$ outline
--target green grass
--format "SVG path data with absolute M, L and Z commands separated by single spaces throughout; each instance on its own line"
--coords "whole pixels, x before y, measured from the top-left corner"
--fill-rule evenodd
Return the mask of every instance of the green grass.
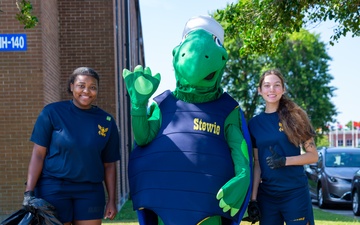
M 124 205 L 120 211 L 113 220 L 103 220 L 102 224 L 106 224 L 108 223 L 114 225 L 139 225 L 136 212 L 133 209 L 132 205 L 132 201 L 127 201 Z
M 360 224 L 360 220 L 351 217 L 335 214 L 329 213 L 318 209 L 314 209 L 315 224 L 318 225 L 358 225 Z M 111 221 L 109 220 L 103 220 L 103 224 L 122 225 L 139 225 L 137 218 L 136 211 L 135 213 L 132 209 L 132 202 L 128 200 L 117 215 L 115 219 Z M 251 225 L 251 223 L 249 222 L 241 222 L 241 225 Z M 259 225 L 259 223 L 254 224 Z
M 314 209 L 314 213 L 315 223 L 317 225 L 351 225 L 360 224 L 360 220 L 347 216 L 340 215 L 331 213 L 325 212 L 319 209 Z

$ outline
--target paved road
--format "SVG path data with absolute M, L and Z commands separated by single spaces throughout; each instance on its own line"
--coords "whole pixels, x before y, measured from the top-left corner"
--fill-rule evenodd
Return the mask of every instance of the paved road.
M 334 208 L 326 209 L 320 209 L 321 210 L 326 212 L 335 213 L 333 214 L 338 214 L 351 217 L 360 220 L 360 216 L 354 216 L 351 206 L 350 207 L 336 206 L 332 207 Z M 317 204 L 317 201 L 313 200 L 313 208 L 315 208 L 319 209 L 319 208 Z

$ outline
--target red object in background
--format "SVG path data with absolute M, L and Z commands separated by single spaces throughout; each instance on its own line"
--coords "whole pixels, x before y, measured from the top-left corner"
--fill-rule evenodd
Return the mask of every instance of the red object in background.
M 354 128 L 360 128 L 360 122 L 353 121 L 353 124 Z
M 344 127 L 338 122 L 337 123 L 337 129 L 340 130 Z

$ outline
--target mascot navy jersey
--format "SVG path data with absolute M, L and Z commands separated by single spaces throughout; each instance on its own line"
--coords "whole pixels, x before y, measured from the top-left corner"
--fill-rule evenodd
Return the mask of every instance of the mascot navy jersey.
M 271 195 L 281 195 L 285 191 L 307 186 L 307 180 L 303 166 L 288 166 L 272 170 L 266 163 L 266 157 L 271 156 L 271 153 L 269 149 L 271 147 L 279 154 L 283 156 L 293 156 L 300 155 L 300 148 L 290 143 L 283 130 L 277 113 L 265 113 L 263 112 L 249 121 L 249 128 L 252 140 L 253 147 L 258 149 L 260 168 L 261 166 L 261 175 L 262 183 L 260 183 L 260 190 Z
M 231 219 L 229 213 L 222 212 L 215 197 L 218 191 L 234 174 L 233 164 L 224 134 L 224 122 L 230 112 L 237 107 L 237 103 L 228 94 L 223 94 L 219 99 L 209 103 L 191 104 L 175 99 L 171 93 L 168 91 L 155 98 L 162 110 L 162 125 L 158 136 L 149 145 L 142 147 L 136 146 L 130 156 L 129 171 L 129 179 L 135 208 L 143 207 L 152 209 L 164 220 L 165 224 L 173 224 L 175 220 L 179 224 L 195 224 L 207 216 L 218 215 Z M 187 210 L 192 210 L 191 215 Z M 209 168 L 209 164 L 214 166 Z M 198 187 L 202 187 L 201 192 Z
M 114 162 L 120 159 L 119 148 L 119 139 L 117 127 L 113 117 L 101 109 L 95 106 L 87 110 L 80 109 L 74 105 L 72 100 L 52 103 L 44 107 L 35 124 L 30 140 L 39 145 L 47 148 L 46 156 L 42 173 L 43 178 L 49 176 L 71 181 L 80 182 L 102 182 L 104 179 L 104 171 L 103 163 L 107 163 Z

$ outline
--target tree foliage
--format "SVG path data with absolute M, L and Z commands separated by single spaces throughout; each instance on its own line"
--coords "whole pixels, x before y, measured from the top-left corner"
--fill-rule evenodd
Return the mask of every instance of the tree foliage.
M 223 22 L 225 33 L 232 38 L 240 37 L 243 43 L 240 50 L 241 56 L 248 55 L 277 54 L 276 50 L 278 50 L 280 45 L 287 39 L 287 35 L 298 31 L 305 26 L 315 25 L 321 22 L 329 20 L 334 21 L 337 25 L 335 30 L 329 41 L 332 46 L 341 36 L 345 36 L 351 32 L 353 37 L 360 36 L 360 0 L 299 0 L 295 1 L 289 0 L 239 0 L 238 3 L 231 3 L 223 10 L 218 10 L 214 15 L 216 19 Z
M 316 145 L 318 148 L 330 146 L 329 139 L 327 135 L 318 135 L 318 137 L 316 141 Z
M 329 73 L 329 65 L 328 63 L 331 59 L 326 50 L 326 45 L 320 41 L 319 35 L 310 34 L 307 30 L 300 30 L 300 32 L 291 34 L 286 42 L 281 45 L 279 50 L 280 54 L 273 58 L 272 65 L 281 69 L 284 74 L 286 74 L 287 82 L 287 91 L 289 96 L 307 112 L 315 128 L 320 128 L 326 131 L 328 122 L 334 122 L 334 118 L 337 114 L 334 104 L 330 101 L 336 88 L 329 85 L 333 78 Z
M 24 29 L 29 29 L 35 27 L 38 23 L 39 21 L 37 17 L 33 15 L 33 11 L 32 13 L 33 8 L 31 2 L 27 0 L 18 0 L 14 3 L 16 3 L 16 7 L 20 10 L 18 11 L 20 12 L 16 13 L 15 17 L 23 26 L 24 24 Z M 1 9 L 0 8 L 0 13 L 4 12 Z
M 312 34 L 302 28 L 299 32 L 289 35 L 283 43 L 278 45 L 277 55 L 262 55 L 257 57 L 245 56 L 241 56 L 240 50 L 242 43 L 240 37 L 233 39 L 228 38 L 225 42 L 225 47 L 229 53 L 229 59 L 222 82 L 226 91 L 230 93 L 235 99 L 239 101 L 244 111 L 247 119 L 252 118 L 258 111 L 263 109 L 262 98 L 258 94 L 257 90 L 259 78 L 263 71 L 270 68 L 279 68 L 283 74 L 286 80 L 286 87 L 287 95 L 292 99 L 306 111 L 311 119 L 313 126 L 324 131 L 327 130 L 326 123 L 334 121 L 333 117 L 337 115 L 335 107 L 330 100 L 333 95 L 334 87 L 328 86 L 333 78 L 328 72 L 329 68 L 328 63 L 331 59 L 326 52 L 326 44 L 320 41 L 319 35 Z
M 19 10 L 19 11 L 16 15 L 16 19 L 22 24 L 24 25 L 24 29 L 27 29 L 35 27 L 37 25 L 38 21 L 37 17 L 32 14 L 33 7 L 32 6 L 31 2 L 27 0 L 18 0 L 16 3 L 17 7 Z
M 23 26 L 24 24 L 24 29 L 28 29 L 33 28 L 37 25 L 39 21 L 37 17 L 33 14 L 32 9 L 33 11 L 33 7 L 30 1 L 31 0 L 16 0 L 16 7 L 20 10 L 18 11 L 20 12 L 16 13 L 15 17 Z M 0 13 L 4 12 L 0 7 Z
M 15 17 L 23 26 L 24 24 L 24 29 L 29 29 L 35 27 L 38 23 L 38 18 L 34 15 L 33 14 L 32 9 L 33 11 L 33 7 L 30 1 L 28 0 L 18 0 L 15 2 L 19 11 L 20 12 L 16 13 Z M 3 12 L 0 8 L 0 13 Z

